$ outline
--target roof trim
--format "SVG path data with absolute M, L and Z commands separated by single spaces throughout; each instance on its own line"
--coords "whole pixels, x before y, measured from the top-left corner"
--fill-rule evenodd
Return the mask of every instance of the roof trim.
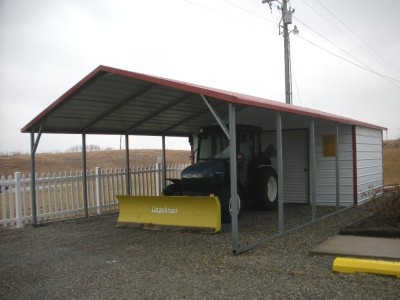
M 293 114 L 332 121 L 352 125 L 361 126 L 374 129 L 382 130 L 386 130 L 387 128 L 348 118 L 312 109 L 301 107 L 294 105 L 275 101 L 258 97 L 203 86 L 164 78 L 150 75 L 123 70 L 106 66 L 100 65 L 81 80 L 49 106 L 20 130 L 24 133 L 35 131 L 40 124 L 44 121 L 47 115 L 66 101 L 75 93 L 86 86 L 93 80 L 107 74 L 112 74 L 121 76 L 145 81 L 163 86 L 194 93 L 222 100 L 227 102 L 263 108 L 280 112 Z

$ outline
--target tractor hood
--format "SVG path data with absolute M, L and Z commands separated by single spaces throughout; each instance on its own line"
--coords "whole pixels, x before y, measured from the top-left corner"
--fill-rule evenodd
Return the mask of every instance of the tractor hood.
M 217 160 L 207 160 L 201 161 L 188 167 L 183 170 L 181 174 L 182 178 L 201 178 L 212 177 L 216 175 L 220 176 L 225 174 L 226 168 L 225 169 L 226 161 L 224 160 L 221 159 Z

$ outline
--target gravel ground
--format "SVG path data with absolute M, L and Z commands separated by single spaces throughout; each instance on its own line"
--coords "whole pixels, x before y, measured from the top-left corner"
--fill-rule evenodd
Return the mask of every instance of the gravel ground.
M 331 272 L 334 257 L 324 256 L 309 256 L 309 250 L 338 233 L 340 228 L 366 213 L 362 208 L 353 208 L 337 216 L 326 219 L 306 229 L 292 233 L 241 255 L 233 256 L 231 252 L 230 227 L 224 224 L 222 233 L 215 235 L 207 235 L 172 232 L 159 232 L 115 227 L 117 214 L 54 223 L 38 228 L 11 229 L 0 227 L 0 299 L 183 299 L 284 299 L 400 299 L 400 278 L 368 274 L 344 274 Z M 244 245 L 273 232 L 276 227 L 276 212 L 245 212 L 240 221 L 240 242 Z M 310 218 L 309 207 L 299 205 L 285 206 L 286 229 Z M 318 209 L 318 213 L 327 213 L 329 208 Z

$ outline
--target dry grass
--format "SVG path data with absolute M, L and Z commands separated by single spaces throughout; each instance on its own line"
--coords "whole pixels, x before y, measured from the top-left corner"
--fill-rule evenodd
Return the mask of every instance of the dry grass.
M 367 221 L 367 225 L 382 227 L 392 227 L 399 228 L 400 222 L 400 186 L 396 186 L 385 193 L 384 198 L 380 203 L 374 198 L 372 202 L 373 202 L 374 206 L 373 212 L 375 212 L 375 216 L 370 220 L 370 225 Z
M 394 140 L 392 141 L 385 142 L 384 147 L 384 181 L 385 185 L 400 184 L 400 140 Z
M 40 153 L 36 155 L 36 167 L 37 173 L 50 173 L 62 171 L 76 171 L 82 169 L 82 155 L 78 152 L 70 153 Z M 96 167 L 100 167 L 104 169 L 111 168 L 121 168 L 125 167 L 125 151 L 117 150 L 111 150 L 107 151 L 99 151 L 87 152 L 87 165 L 88 169 L 93 169 Z M 9 175 L 13 175 L 16 171 L 26 174 L 30 173 L 30 155 L 20 155 L 18 156 L 0 156 L 0 176 Z M 136 149 L 138 150 L 130 150 L 130 166 L 146 166 L 154 164 L 161 155 L 161 150 L 149 149 L 151 150 Z M 182 150 L 166 150 L 166 156 L 167 164 L 190 163 L 190 151 Z M 5 162 L 7 162 L 7 170 L 5 167 Z
M 36 169 L 38 173 L 56 172 L 63 171 L 74 171 L 82 169 L 82 160 L 81 153 L 36 154 Z M 391 185 L 396 183 L 400 183 L 400 140 L 394 140 L 385 142 L 384 149 L 384 179 L 385 185 Z M 109 151 L 96 151 L 87 153 L 87 159 L 88 169 L 92 169 L 96 167 L 107 168 L 120 168 L 125 166 L 125 152 L 118 150 L 113 150 Z M 13 174 L 17 171 L 27 174 L 30 173 L 30 155 L 20 155 L 18 156 L 4 156 L 0 157 L 0 176 Z M 138 166 L 154 164 L 159 156 L 161 156 L 161 150 L 130 150 L 130 162 L 131 166 Z M 183 150 L 167 150 L 167 163 L 175 164 L 180 163 L 189 163 L 190 152 Z M 7 173 L 4 165 L 7 160 L 8 168 Z

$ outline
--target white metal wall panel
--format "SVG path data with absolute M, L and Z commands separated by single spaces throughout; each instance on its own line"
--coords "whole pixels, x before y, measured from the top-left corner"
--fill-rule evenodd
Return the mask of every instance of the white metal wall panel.
M 309 192 L 308 151 L 308 129 L 301 129 L 299 130 L 289 130 L 283 131 L 282 143 L 283 157 L 284 197 L 284 203 L 309 203 Z M 276 132 L 264 132 L 262 135 L 262 146 L 264 150 L 270 143 L 276 147 Z M 276 159 L 272 159 L 272 164 L 276 170 Z
M 358 204 L 369 199 L 375 194 L 380 194 L 383 187 L 383 159 L 382 136 L 382 131 L 380 130 L 373 129 L 357 126 L 356 129 L 356 145 L 357 153 L 356 151 L 357 163 L 357 190 Z
M 323 136 L 328 135 L 335 134 L 336 127 L 335 123 L 325 124 L 321 123 L 316 125 L 315 131 L 316 149 L 316 171 L 315 175 L 316 193 L 316 201 L 318 205 L 336 205 L 336 157 L 323 157 Z M 354 175 L 353 170 L 352 131 L 352 127 L 347 125 L 339 126 L 339 175 L 340 205 L 343 206 L 348 206 L 353 204 L 353 198 L 354 190 L 353 179 Z

